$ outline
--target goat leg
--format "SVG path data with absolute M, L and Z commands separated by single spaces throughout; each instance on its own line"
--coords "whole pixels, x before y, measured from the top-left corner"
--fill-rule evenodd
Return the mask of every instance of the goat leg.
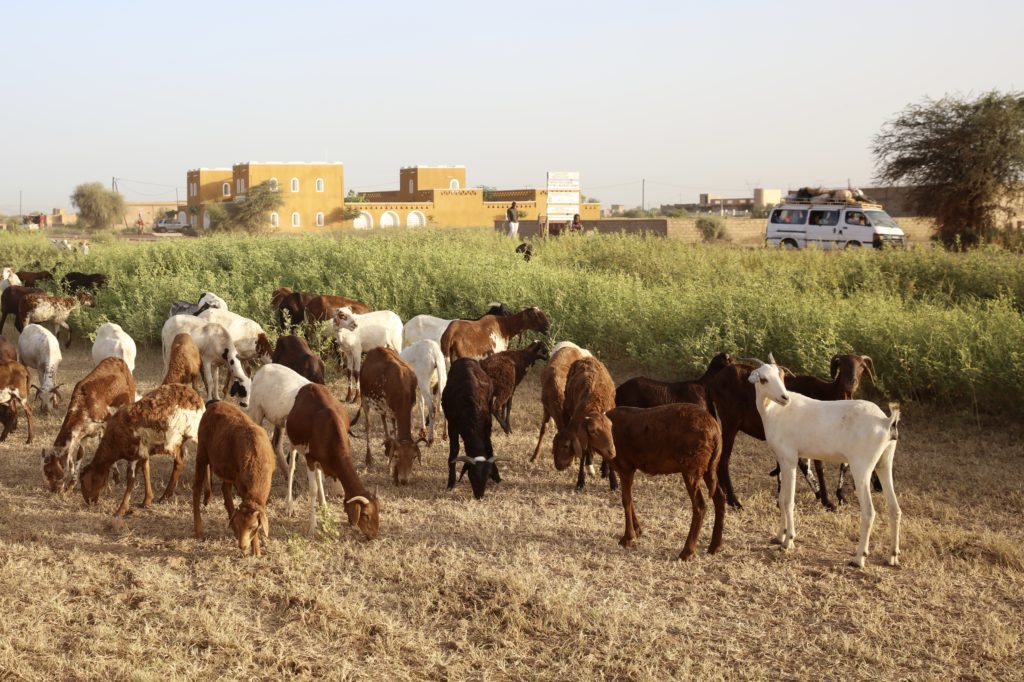
M 813 460 L 815 473 L 818 479 L 818 492 L 817 497 L 828 511 L 836 511 L 836 506 L 832 502 L 829 497 L 828 489 L 825 477 L 823 462 L 819 460 Z
M 589 450 L 585 450 L 580 459 L 580 463 L 576 487 L 576 491 L 579 492 L 583 490 L 585 486 L 586 474 L 586 467 L 592 462 L 591 455 Z

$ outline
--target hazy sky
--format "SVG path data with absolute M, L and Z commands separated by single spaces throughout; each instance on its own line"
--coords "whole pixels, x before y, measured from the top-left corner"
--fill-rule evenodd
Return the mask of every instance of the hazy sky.
M 470 185 L 543 186 L 546 170 L 579 170 L 585 193 L 608 203 L 640 204 L 642 178 L 647 178 L 647 203 L 691 201 L 702 191 L 744 196 L 755 186 L 867 185 L 872 177 L 871 136 L 899 109 L 926 96 L 1024 88 L 1024 2 L 685 2 L 301 2 L 110 2 L 3 2 L 0 18 L 5 29 L 0 118 L 0 212 L 15 212 L 23 189 L 25 211 L 69 206 L 68 196 L 78 182 L 116 178 L 129 200 L 173 199 L 175 185 L 183 201 L 186 169 L 252 160 L 343 160 L 347 189 L 397 189 L 400 165 L 465 164 Z

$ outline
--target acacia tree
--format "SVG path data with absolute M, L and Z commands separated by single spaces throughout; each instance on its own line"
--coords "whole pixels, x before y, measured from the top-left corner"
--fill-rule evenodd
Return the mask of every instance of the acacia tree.
M 70 198 L 72 204 L 78 211 L 80 222 L 90 229 L 105 229 L 110 227 L 114 222 L 123 217 L 125 208 L 124 198 L 121 194 L 106 189 L 104 185 L 98 182 L 79 184 Z
M 284 205 L 285 199 L 275 186 L 266 181 L 250 187 L 244 198 L 237 198 L 230 202 L 212 205 L 217 207 L 211 213 L 211 229 L 243 231 L 257 233 L 270 229 L 269 214 Z M 207 212 L 213 207 L 207 207 Z M 223 206 L 223 213 L 219 210 Z
M 992 91 L 972 100 L 948 95 L 939 100 L 926 99 L 919 104 L 911 104 L 885 125 L 873 141 L 877 180 L 886 184 L 911 186 L 911 201 L 918 213 L 936 218 L 938 238 L 945 244 L 977 245 L 993 235 L 1003 222 L 1014 214 L 1012 204 L 1024 181 L 1024 92 L 1002 93 Z

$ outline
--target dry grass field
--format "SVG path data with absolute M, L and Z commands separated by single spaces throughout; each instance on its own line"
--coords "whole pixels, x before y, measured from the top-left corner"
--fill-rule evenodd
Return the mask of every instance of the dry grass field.
M 528 464 L 539 421 L 538 365 L 521 388 L 513 414 L 514 436 L 495 435 L 504 483 L 475 502 L 466 480 L 451 493 L 444 491 L 447 444 L 439 440 L 425 454 L 409 488 L 391 486 L 380 455 L 365 479 L 379 485 L 383 506 L 380 538 L 366 543 L 340 521 L 338 504 L 330 506 L 328 530 L 315 539 L 305 536 L 308 508 L 302 481 L 296 515 L 285 516 L 277 481 L 270 510 L 271 538 L 263 559 L 240 557 L 217 496 L 205 511 L 208 540 L 192 539 L 190 468 L 172 503 L 136 510 L 122 524 L 111 517 L 119 490 L 102 496 L 99 508 L 86 508 L 77 489 L 60 498 L 44 490 L 38 453 L 57 433 L 60 417 L 39 418 L 36 445 L 24 446 L 24 424 L 0 449 L 0 678 L 24 680 L 302 678 L 349 679 L 1001 679 L 1020 678 L 1024 649 L 1024 550 L 1021 424 L 987 423 L 919 407 L 905 406 L 896 466 L 897 491 L 904 513 L 902 567 L 887 568 L 888 526 L 880 494 L 872 555 L 865 571 L 846 567 L 859 533 L 856 501 L 833 515 L 819 507 L 802 482 L 798 488 L 797 549 L 785 555 L 769 543 L 777 520 L 768 447 L 741 435 L 733 461 L 737 488 L 747 507 L 726 517 L 724 551 L 712 557 L 703 552 L 710 535 L 710 514 L 701 537 L 702 552 L 689 563 L 676 562 L 691 515 L 680 477 L 638 477 L 635 499 L 646 532 L 632 552 L 617 546 L 623 523 L 620 502 L 603 481 L 592 481 L 581 495 L 573 491 L 575 473 L 553 471 L 549 435 L 542 460 Z M 91 368 L 85 343 L 77 340 L 60 370 L 69 386 Z M 142 391 L 159 381 L 159 352 L 144 350 L 137 373 Z M 156 459 L 153 479 L 158 495 L 169 473 L 169 460 Z

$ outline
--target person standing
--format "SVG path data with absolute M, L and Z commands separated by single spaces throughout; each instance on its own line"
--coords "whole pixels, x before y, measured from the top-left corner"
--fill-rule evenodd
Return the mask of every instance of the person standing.
M 572 221 L 569 227 L 569 232 L 583 232 L 583 225 L 579 214 L 574 214 Z
M 513 238 L 517 236 L 519 225 L 519 213 L 517 208 L 517 204 L 514 200 L 506 212 L 507 228 L 508 226 L 507 236 Z

